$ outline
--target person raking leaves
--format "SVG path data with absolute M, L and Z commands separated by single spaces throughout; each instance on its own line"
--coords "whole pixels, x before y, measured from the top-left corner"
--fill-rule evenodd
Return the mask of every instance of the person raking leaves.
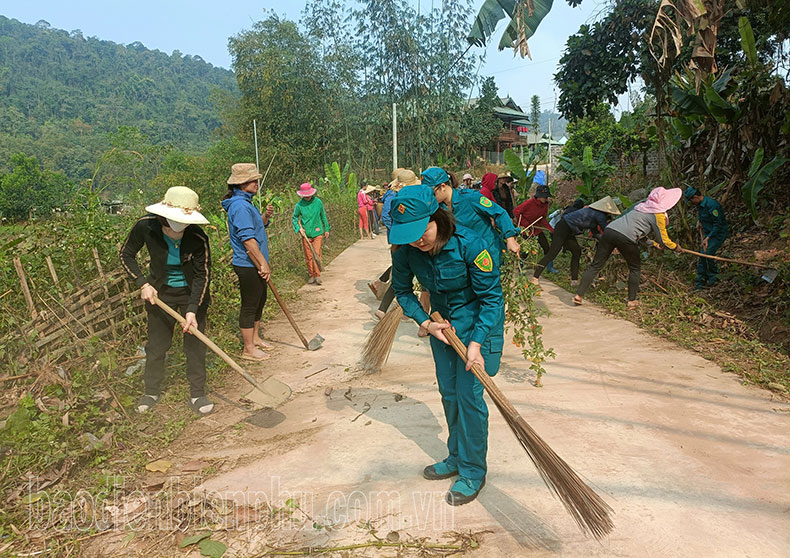
M 721 204 L 714 199 L 704 195 L 697 189 L 689 186 L 683 194 L 686 200 L 697 207 L 698 215 L 698 228 L 701 234 L 701 252 L 708 255 L 715 255 L 726 239 L 729 231 L 728 224 Z M 698 290 L 715 284 L 718 279 L 718 266 L 715 260 L 707 258 L 699 257 L 695 285 Z
M 166 191 L 163 201 L 145 208 L 149 213 L 135 223 L 120 251 L 121 262 L 130 279 L 140 288 L 141 297 L 145 302 L 148 335 L 144 376 L 144 393 L 138 402 L 137 411 L 143 413 L 149 411 L 161 399 L 161 384 L 164 377 L 164 360 L 171 343 L 176 320 L 154 304 L 156 297 L 185 317 L 183 346 L 186 359 L 186 375 L 190 385 L 189 405 L 197 414 L 206 415 L 213 411 L 214 405 L 205 395 L 206 375 L 205 358 L 207 349 L 202 342 L 186 331 L 193 325 L 201 332 L 205 331 L 207 310 L 211 299 L 209 294 L 211 258 L 208 238 L 199 225 L 209 223 L 200 211 L 198 194 L 186 187 L 173 187 Z M 135 257 L 145 244 L 150 257 L 150 272 L 144 276 Z
M 431 481 L 457 477 L 445 498 L 450 505 L 462 505 L 475 499 L 485 484 L 488 429 L 488 410 L 483 397 L 484 387 L 469 370 L 473 363 L 483 366 L 489 376 L 498 373 L 503 346 L 504 304 L 497 260 L 490 254 L 488 244 L 473 231 L 456 225 L 452 213 L 440 208 L 431 188 L 419 185 L 403 187 L 392 202 L 390 241 L 396 248 L 393 253 L 392 285 L 403 312 L 431 334 L 430 341 L 438 383 L 449 431 L 447 458 L 424 468 L 423 476 Z M 415 275 L 423 287 L 430 292 L 432 307 L 450 321 L 451 325 L 432 321 L 413 292 L 413 279 Z M 451 326 L 468 348 L 466 365 L 447 340 L 442 331 Z

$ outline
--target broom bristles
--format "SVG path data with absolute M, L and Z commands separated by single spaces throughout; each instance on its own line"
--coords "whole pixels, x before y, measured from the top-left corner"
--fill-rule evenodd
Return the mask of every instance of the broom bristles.
M 614 511 L 598 494 L 587 485 L 582 480 L 564 460 L 560 458 L 523 418 L 493 381 L 479 365 L 475 364 L 471 370 L 482 384 L 538 471 L 545 484 L 560 500 L 582 531 L 590 534 L 597 539 L 601 539 L 612 531 L 614 526 L 609 513 Z M 449 327 L 443 331 L 453 347 L 462 359 L 466 361 L 466 347 Z M 445 322 L 437 312 L 431 316 L 434 321 Z
M 360 363 L 361 368 L 371 373 L 379 372 L 385 365 L 394 343 L 395 336 L 403 314 L 402 308 L 398 305 L 391 309 L 376 325 L 366 339 L 362 352 L 362 357 Z
M 500 394 L 489 393 L 517 439 L 535 466 L 547 487 L 559 498 L 566 510 L 570 514 L 581 530 L 592 535 L 595 539 L 601 539 L 610 533 L 614 526 L 610 516 L 612 508 L 576 474 L 574 470 L 561 458 L 550 447 L 518 413 L 514 416 L 499 404 L 498 398 Z

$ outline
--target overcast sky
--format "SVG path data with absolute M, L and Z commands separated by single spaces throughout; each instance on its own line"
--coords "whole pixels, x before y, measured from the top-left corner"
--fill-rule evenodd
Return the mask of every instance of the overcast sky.
M 231 62 L 227 47 L 228 38 L 247 28 L 273 11 L 292 20 L 298 20 L 304 5 L 303 0 L 224 0 L 220 2 L 208 2 L 204 0 L 68 0 L 34 0 L 29 2 L 6 2 L 0 9 L 0 15 L 31 24 L 43 19 L 53 27 L 69 31 L 80 29 L 84 35 L 126 44 L 139 41 L 147 47 L 169 53 L 176 49 L 185 54 L 197 55 L 216 66 L 230 68 Z M 555 0 L 553 8 L 529 43 L 534 60 L 514 58 L 512 50 L 500 51 L 495 49 L 505 25 L 503 21 L 487 49 L 486 61 L 480 71 L 481 75 L 495 77 L 501 95 L 511 95 L 525 112 L 529 112 L 529 98 L 535 94 L 540 97 L 542 110 L 552 110 L 554 100 L 553 75 L 568 36 L 576 32 L 581 24 L 592 20 L 607 2 L 598 0 L 585 0 L 579 8 L 570 8 L 564 0 Z M 431 8 L 431 0 L 422 0 L 423 11 Z M 476 7 L 482 6 L 482 0 L 477 0 Z

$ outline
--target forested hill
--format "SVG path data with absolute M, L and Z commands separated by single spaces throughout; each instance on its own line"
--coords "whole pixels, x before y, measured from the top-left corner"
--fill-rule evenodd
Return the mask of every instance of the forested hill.
M 45 167 L 63 172 L 73 179 L 90 177 L 99 157 L 109 146 L 108 134 L 123 126 L 136 127 L 155 144 L 171 144 L 185 151 L 200 151 L 208 145 L 212 131 L 220 125 L 211 93 L 217 89 L 236 92 L 236 79 L 231 71 L 215 67 L 196 56 L 182 55 L 177 51 L 170 55 L 145 48 L 140 42 L 125 46 L 93 37 L 86 38 L 78 31 L 68 32 L 51 28 L 46 22 L 30 25 L 0 16 L 0 173 L 7 165 L 11 154 L 20 152 L 37 157 Z

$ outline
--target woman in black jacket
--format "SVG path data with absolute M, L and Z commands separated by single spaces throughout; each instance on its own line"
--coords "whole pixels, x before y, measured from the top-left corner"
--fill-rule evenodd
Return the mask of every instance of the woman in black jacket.
M 146 361 L 144 377 L 145 389 L 136 409 L 142 414 L 149 410 L 160 400 L 160 388 L 164 375 L 164 360 L 171 343 L 176 320 L 154 304 L 155 296 L 182 314 L 187 322 L 184 326 L 184 348 L 187 364 L 186 372 L 190 387 L 190 407 L 198 414 L 204 415 L 213 411 L 213 404 L 205 395 L 206 372 L 205 363 L 206 346 L 194 336 L 186 334 L 190 326 L 195 325 L 201 332 L 205 329 L 207 309 L 210 301 L 209 291 L 210 277 L 210 251 L 208 238 L 199 225 L 209 223 L 199 211 L 198 195 L 187 187 L 173 187 L 168 190 L 163 201 L 145 208 L 149 213 L 135 223 L 120 251 L 121 262 L 129 277 L 141 290 L 141 298 L 145 301 L 148 318 L 148 340 L 146 346 Z M 143 274 L 135 257 L 144 244 L 150 254 L 150 267 L 148 275 Z

